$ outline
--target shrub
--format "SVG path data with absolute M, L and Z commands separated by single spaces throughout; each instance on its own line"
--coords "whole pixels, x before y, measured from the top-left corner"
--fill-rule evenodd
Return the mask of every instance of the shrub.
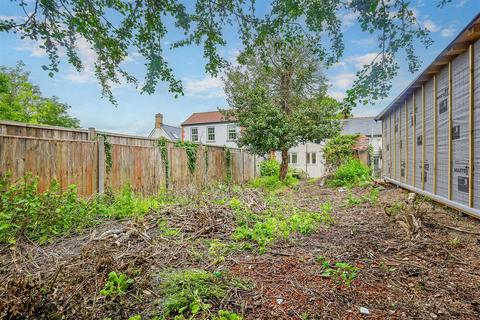
M 327 182 L 328 185 L 334 187 L 340 187 L 345 186 L 349 187 L 356 186 L 363 186 L 368 185 L 371 181 L 371 169 L 367 166 L 362 163 L 357 159 L 350 159 L 349 161 L 342 165 L 336 170 L 332 176 Z
M 323 152 L 324 157 L 326 166 L 328 170 L 334 170 L 338 167 L 348 162 L 353 156 L 353 148 L 359 136 L 357 135 L 339 135 L 334 138 L 330 139 L 325 145 Z
M 250 288 L 249 284 L 237 279 L 229 277 L 219 272 L 212 273 L 204 270 L 190 269 L 170 272 L 165 272 L 160 275 L 162 279 L 161 286 L 163 297 L 164 295 L 163 310 L 164 316 L 169 317 L 173 316 L 188 317 L 194 318 L 198 313 L 208 311 L 214 303 L 219 303 L 222 299 L 226 297 L 228 290 L 233 287 L 244 289 Z M 228 319 L 236 319 L 234 318 L 225 318 Z
M 98 203 L 96 197 L 90 201 L 86 201 L 78 198 L 76 186 L 72 185 L 65 191 L 61 190 L 59 185 L 56 181 L 52 182 L 48 190 L 43 193 L 38 193 L 38 178 L 30 174 L 26 175 L 15 184 L 10 181 L 11 176 L 7 174 L 0 177 L 0 242 L 14 244 L 18 237 L 25 236 L 30 239 L 44 244 L 53 236 L 64 235 L 73 229 L 92 224 L 95 210 L 104 208 Z
M 271 160 L 267 160 L 260 163 L 260 176 L 265 177 L 275 176 L 278 177 L 279 175 L 280 169 L 280 165 L 276 160 L 272 159 Z

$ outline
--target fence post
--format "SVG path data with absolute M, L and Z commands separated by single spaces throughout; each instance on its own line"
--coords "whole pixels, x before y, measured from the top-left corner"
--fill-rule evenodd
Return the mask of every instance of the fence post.
M 0 135 L 7 135 L 7 126 L 5 125 L 0 125 Z
M 104 192 L 105 172 L 105 155 L 104 136 L 99 135 L 97 140 L 98 146 L 98 193 L 102 193 Z
M 95 128 L 91 127 L 89 127 L 88 130 L 88 140 L 92 141 L 96 139 L 96 133 Z
M 241 150 L 242 166 L 242 183 L 246 182 L 245 181 L 245 155 L 243 147 Z

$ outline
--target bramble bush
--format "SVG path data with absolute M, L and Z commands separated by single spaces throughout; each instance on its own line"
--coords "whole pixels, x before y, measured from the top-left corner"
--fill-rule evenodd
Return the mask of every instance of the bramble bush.
M 342 165 L 350 161 L 354 155 L 353 148 L 359 136 L 360 135 L 339 135 L 327 141 L 323 150 L 323 155 L 325 162 L 326 167 L 329 172 L 333 171 Z

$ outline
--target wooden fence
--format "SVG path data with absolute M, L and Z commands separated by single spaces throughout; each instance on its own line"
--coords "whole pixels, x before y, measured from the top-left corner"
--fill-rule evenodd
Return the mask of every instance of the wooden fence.
M 87 130 L 28 124 L 9 121 L 0 121 L 0 175 L 11 171 L 13 181 L 21 178 L 25 173 L 30 172 L 39 177 L 39 191 L 45 191 L 53 180 L 57 180 L 63 188 L 75 183 L 80 195 L 87 196 L 104 191 L 107 187 L 117 191 L 128 182 L 136 192 L 146 195 L 157 193 L 161 188 L 167 187 L 173 189 L 201 188 L 210 184 L 224 181 L 230 176 L 234 183 L 244 183 L 256 176 L 256 157 L 239 149 L 229 149 L 230 157 L 227 157 L 227 151 L 222 147 L 198 145 L 197 156 L 194 173 L 190 172 L 185 148 L 178 148 L 171 144 L 167 145 L 168 166 L 164 163 L 156 139 L 97 131 L 92 128 Z M 169 173 L 165 171 L 169 166 Z

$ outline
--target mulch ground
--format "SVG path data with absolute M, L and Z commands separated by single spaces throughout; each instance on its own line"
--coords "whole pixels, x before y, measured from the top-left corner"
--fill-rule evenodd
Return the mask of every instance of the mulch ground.
M 350 208 L 344 204 L 349 192 L 326 188 L 316 184 L 305 183 L 283 195 L 298 206 L 316 210 L 327 200 L 333 203 L 334 224 L 307 236 L 299 236 L 273 244 L 264 255 L 247 250 L 230 253 L 220 265 L 208 260 L 206 239 L 228 240 L 233 229 L 233 213 L 226 206 L 214 205 L 209 200 L 202 206 L 173 206 L 142 221 L 126 221 L 108 222 L 82 235 L 58 240 L 52 244 L 42 247 L 30 242 L 19 243 L 15 250 L 3 248 L 0 257 L 0 317 L 6 319 L 35 319 L 55 314 L 68 319 L 101 319 L 108 316 L 113 319 L 126 319 L 135 314 L 142 314 L 146 320 L 160 310 L 162 298 L 157 290 L 158 280 L 156 274 L 162 270 L 193 268 L 212 270 L 228 270 L 231 274 L 248 279 L 256 285 L 250 291 L 232 291 L 227 299 L 215 307 L 235 311 L 251 319 L 480 319 L 480 221 L 427 201 L 420 201 L 417 214 L 422 222 L 421 232 L 415 240 L 409 238 L 394 216 L 386 215 L 385 208 L 398 201 L 406 201 L 407 192 L 392 186 L 383 186 L 378 203 L 373 206 L 367 202 Z M 115 300 L 107 300 L 99 294 L 109 271 L 124 272 L 135 280 L 134 288 L 126 295 Z M 359 268 L 356 278 L 349 287 L 333 278 L 322 277 L 322 266 L 315 260 L 319 256 L 324 256 L 332 262 L 346 262 Z M 181 238 L 172 239 L 162 234 L 157 226 L 160 218 L 168 220 L 168 226 L 181 228 Z M 132 230 L 127 239 L 96 240 L 105 230 L 122 229 Z M 255 191 L 246 191 L 243 200 L 253 206 L 262 206 Z M 366 195 L 368 190 L 358 188 L 351 191 L 354 196 Z

